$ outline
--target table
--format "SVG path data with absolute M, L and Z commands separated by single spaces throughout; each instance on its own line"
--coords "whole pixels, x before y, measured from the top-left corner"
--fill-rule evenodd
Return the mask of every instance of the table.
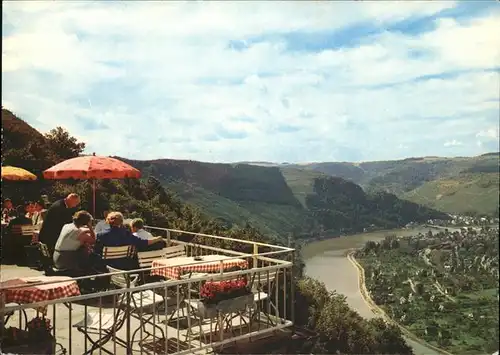
M 80 295 L 80 291 L 77 282 L 70 277 L 62 276 L 39 276 L 35 277 L 12 279 L 0 283 L 0 293 L 4 298 L 4 303 L 11 303 L 26 304 L 51 300 Z M 52 282 L 54 281 L 63 281 L 58 283 L 44 284 L 17 288 L 14 286 L 23 286 L 31 283 L 48 282 Z
M 235 267 L 247 268 L 248 264 L 246 260 L 241 259 L 237 259 L 222 255 L 205 255 L 201 261 L 194 260 L 194 257 L 190 257 L 184 256 L 165 259 L 157 259 L 152 262 L 152 266 L 151 275 L 156 275 L 172 279 L 180 279 L 181 275 L 189 272 L 210 273 L 220 272 L 222 263 L 222 269 L 225 270 Z

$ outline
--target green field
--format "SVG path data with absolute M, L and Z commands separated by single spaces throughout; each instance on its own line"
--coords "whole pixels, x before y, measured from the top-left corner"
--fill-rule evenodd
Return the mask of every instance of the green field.
M 306 201 L 305 203 L 306 196 L 311 194 L 314 192 L 313 183 L 314 179 L 325 175 L 319 172 L 309 170 L 290 168 L 282 168 L 281 170 L 284 178 L 288 186 L 289 186 L 297 200 L 299 200 L 304 207 L 306 206 Z
M 498 215 L 499 197 L 499 174 L 495 173 L 477 173 L 475 174 L 465 174 L 453 179 L 444 179 L 428 182 L 416 189 L 403 195 L 404 198 L 416 203 L 422 204 L 440 210 L 448 212 L 461 214 L 474 212 L 479 214 Z

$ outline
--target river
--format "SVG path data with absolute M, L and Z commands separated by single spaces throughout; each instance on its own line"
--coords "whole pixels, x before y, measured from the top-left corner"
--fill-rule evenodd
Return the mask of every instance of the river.
M 305 271 L 307 275 L 323 282 L 329 290 L 335 291 L 346 296 L 349 306 L 355 310 L 362 316 L 366 318 L 371 318 L 375 316 L 369 307 L 364 301 L 361 295 L 358 285 L 358 276 L 356 268 L 347 259 L 346 254 L 349 249 L 362 247 L 368 241 L 379 241 L 385 238 L 386 235 L 395 234 L 399 236 L 415 235 L 420 232 L 425 233 L 431 228 L 396 230 L 371 232 L 319 241 L 308 244 L 303 248 L 302 253 L 306 267 Z M 413 341 L 407 338 L 405 339 L 413 349 L 416 355 L 437 355 L 437 352 Z

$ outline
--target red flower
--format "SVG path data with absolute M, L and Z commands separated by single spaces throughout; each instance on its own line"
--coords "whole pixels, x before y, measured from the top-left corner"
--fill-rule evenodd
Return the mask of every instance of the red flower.
M 228 280 L 213 282 L 206 282 L 202 287 L 200 291 L 200 298 L 207 300 L 211 300 L 215 298 L 220 295 L 227 295 L 232 294 L 235 292 L 243 290 L 247 286 L 247 282 L 246 278 L 241 278 L 234 280 Z

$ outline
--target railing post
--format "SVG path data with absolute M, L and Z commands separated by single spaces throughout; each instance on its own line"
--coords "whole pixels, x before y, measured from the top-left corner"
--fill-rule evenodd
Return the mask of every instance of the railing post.
M 295 257 L 295 250 L 293 250 L 291 254 L 291 260 L 292 264 L 290 270 L 291 270 L 290 285 L 290 311 L 291 319 L 293 326 L 294 328 L 295 326 L 295 282 L 294 271 L 295 263 L 294 265 L 295 260 L 294 255 Z
M 257 244 L 253 244 L 253 268 L 257 268 L 258 266 L 258 262 L 257 258 L 258 252 L 258 246 Z
M 168 229 L 167 232 L 167 247 L 171 246 L 170 245 L 170 239 L 171 239 L 170 235 L 170 231 Z
M 0 294 L 0 326 L 2 330 L 4 328 L 5 314 L 5 294 L 6 293 L 2 292 Z
M 126 320 L 126 335 L 127 351 L 127 355 L 131 355 L 132 353 L 132 345 L 130 341 L 131 322 L 130 321 L 130 311 L 131 307 L 130 305 L 131 301 L 130 282 L 130 276 L 128 276 L 126 281 L 127 293 L 126 297 L 127 301 L 125 312 Z

